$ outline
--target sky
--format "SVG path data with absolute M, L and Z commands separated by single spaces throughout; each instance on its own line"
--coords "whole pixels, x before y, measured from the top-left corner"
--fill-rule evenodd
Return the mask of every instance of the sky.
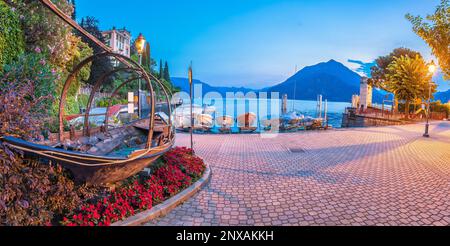
M 433 13 L 440 0 L 188 0 L 128 0 L 77 0 L 77 17 L 94 16 L 99 19 L 101 30 L 110 29 L 114 26 L 118 28 L 127 27 L 135 38 L 141 32 L 151 44 L 153 58 L 167 60 L 173 77 L 187 77 L 187 69 L 192 60 L 195 78 L 213 85 L 247 87 L 257 89 L 281 83 L 294 74 L 296 68 L 301 68 L 334 59 L 362 74 L 359 64 L 373 62 L 378 56 L 385 55 L 398 47 L 407 47 L 421 52 L 426 59 L 431 60 L 431 49 L 411 30 L 411 24 L 404 18 L 407 13 L 424 16 Z M 440 78 L 436 78 L 440 85 L 439 90 L 450 90 L 450 83 L 444 81 Z

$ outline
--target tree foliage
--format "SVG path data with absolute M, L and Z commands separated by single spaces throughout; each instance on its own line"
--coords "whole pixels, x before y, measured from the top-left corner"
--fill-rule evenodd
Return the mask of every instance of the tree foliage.
M 39 117 L 41 120 L 47 116 L 49 112 L 48 109 L 52 107 L 54 100 L 57 96 L 57 90 L 55 80 L 59 80 L 60 75 L 55 67 L 48 63 L 45 56 L 41 53 L 36 51 L 31 53 L 26 53 L 20 56 L 17 61 L 4 66 L 3 76 L 4 78 L 0 86 L 0 90 L 3 88 L 4 93 L 7 89 L 20 89 L 20 87 L 9 88 L 9 84 L 15 81 L 21 81 L 24 83 L 32 83 L 35 98 L 46 98 L 40 102 L 35 110 L 44 110 L 45 114 L 42 115 L 45 117 Z
M 395 57 L 394 59 L 387 68 L 388 72 L 386 77 L 388 80 L 387 88 L 397 96 L 400 100 L 404 100 L 406 105 L 405 109 L 405 113 L 409 113 L 409 105 L 413 100 L 418 99 L 427 100 L 429 96 L 429 89 L 432 82 L 432 75 L 429 73 L 428 66 L 421 56 L 417 55 L 414 57 L 405 56 Z M 436 85 L 432 84 L 432 93 L 436 92 Z
M 421 57 L 420 53 L 407 48 L 397 48 L 392 51 L 389 55 L 383 56 L 378 57 L 375 61 L 377 65 L 371 68 L 371 78 L 369 81 L 373 87 L 382 89 L 386 91 L 393 92 L 389 90 L 389 83 L 388 76 L 389 72 L 388 68 L 391 63 L 397 58 L 404 56 L 412 57 L 416 57 L 417 55 Z
M 171 81 L 170 75 L 169 68 L 167 61 L 165 63 L 164 70 L 164 74 L 163 76 L 164 80 L 170 83 Z
M 162 59 L 160 59 L 159 66 L 159 77 L 161 80 L 164 76 L 164 69 Z
M 93 54 L 92 49 L 82 41 L 80 37 L 76 36 L 71 27 L 42 5 L 39 1 L 29 0 L 5 0 L 9 5 L 13 7 L 20 16 L 22 30 L 25 35 L 25 53 L 32 53 L 36 51 L 41 52 L 45 57 L 46 62 L 52 65 L 60 76 L 54 82 L 59 94 L 68 75 L 80 61 Z M 70 88 L 68 102 L 76 102 L 76 95 L 81 84 L 89 78 L 90 70 L 90 64 L 83 67 L 75 81 Z M 74 13 L 74 8 L 70 1 L 64 0 L 53 0 L 52 2 L 65 13 L 70 16 Z M 54 112 L 58 102 L 56 100 L 53 106 Z M 78 108 L 74 105 L 69 105 L 69 108 Z
M 150 46 L 149 42 L 146 42 L 146 46 L 144 50 L 144 52 L 142 58 L 142 66 L 149 69 L 149 71 L 152 71 L 152 62 Z
M 410 14 L 406 15 L 406 18 L 412 23 L 414 32 L 422 38 L 431 48 L 434 55 L 438 58 L 440 67 L 445 75 L 446 79 L 450 79 L 450 9 L 449 0 L 442 0 L 440 5 L 437 8 L 434 14 L 429 15 L 425 18 L 418 16 L 414 16 Z
M 114 69 L 110 59 L 107 57 L 103 57 L 93 61 L 91 66 L 91 70 L 89 79 L 87 80 L 87 84 L 94 85 L 99 78 L 104 74 Z M 96 18 L 91 16 L 86 17 L 82 18 L 80 25 L 82 27 L 91 34 L 102 42 L 106 42 L 99 27 L 99 22 Z M 92 50 L 94 54 L 100 54 L 104 50 L 89 39 L 81 35 L 83 42 L 87 43 Z M 110 87 L 114 82 L 114 78 L 115 77 L 111 76 L 106 79 L 104 83 L 106 87 Z

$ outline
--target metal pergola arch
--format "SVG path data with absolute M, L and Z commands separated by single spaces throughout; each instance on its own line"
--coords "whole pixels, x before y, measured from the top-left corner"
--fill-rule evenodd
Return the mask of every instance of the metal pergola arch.
M 143 67 L 133 60 L 123 55 L 111 52 L 104 52 L 102 53 L 96 54 L 87 58 L 78 64 L 75 68 L 69 75 L 64 85 L 61 96 L 59 106 L 59 141 L 62 142 L 64 141 L 64 108 L 65 108 L 68 90 L 82 68 L 91 62 L 97 59 L 105 57 L 112 57 L 118 59 L 119 61 L 123 60 L 127 62 L 126 66 L 127 65 L 129 69 L 134 69 L 136 73 L 143 77 L 150 91 L 151 97 L 151 112 L 149 124 L 149 130 L 147 142 L 147 148 L 150 148 L 153 135 L 153 132 L 155 116 L 153 113 L 155 110 L 155 103 L 156 103 L 153 85 L 152 85 L 150 77 Z M 95 87 L 91 92 L 90 99 L 88 103 L 88 108 L 85 117 L 84 135 L 89 135 L 90 130 L 88 126 L 90 121 L 88 119 L 89 115 L 90 105 L 98 89 L 105 80 L 98 80 Z M 87 118 L 87 124 L 85 123 Z

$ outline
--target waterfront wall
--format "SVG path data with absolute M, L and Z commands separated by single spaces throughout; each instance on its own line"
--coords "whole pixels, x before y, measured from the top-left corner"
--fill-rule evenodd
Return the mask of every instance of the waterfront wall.
M 344 113 L 343 116 L 342 124 L 342 128 L 359 127 L 368 127 L 379 126 L 398 125 L 402 125 L 410 123 L 409 121 L 398 120 L 382 118 L 373 117 L 357 115 L 353 115 L 348 113 Z

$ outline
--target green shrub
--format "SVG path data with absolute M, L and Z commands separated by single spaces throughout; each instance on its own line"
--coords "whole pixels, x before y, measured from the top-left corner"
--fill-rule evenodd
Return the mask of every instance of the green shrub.
M 114 105 L 124 105 L 128 104 L 128 100 L 126 99 L 121 99 L 113 98 L 111 102 L 111 106 Z M 97 102 L 97 107 L 108 107 L 109 102 L 110 98 L 103 98 L 98 101 Z
M 441 103 L 441 101 L 436 101 L 438 102 L 434 102 L 431 104 L 431 108 L 432 112 L 445 113 L 447 118 L 449 117 L 450 113 L 450 103 L 444 104 Z
M 35 52 L 21 55 L 17 60 L 4 66 L 3 73 L 5 78 L 8 82 L 17 80 L 19 84 L 30 80 L 33 84 L 34 90 L 34 95 L 36 98 L 47 97 L 46 99 L 41 101 L 41 103 L 45 109 L 50 109 L 57 95 L 55 81 L 60 80 L 61 76 L 59 72 L 49 64 L 44 55 L 37 49 Z M 5 86 L 5 83 L 1 83 L 0 87 Z

